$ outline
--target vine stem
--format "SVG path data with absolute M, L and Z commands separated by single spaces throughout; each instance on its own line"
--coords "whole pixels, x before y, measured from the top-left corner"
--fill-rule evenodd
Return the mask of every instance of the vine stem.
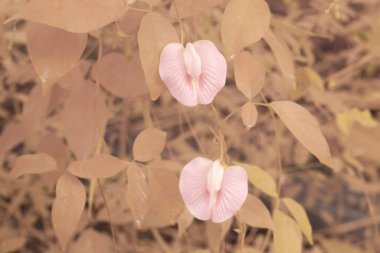
M 264 95 L 260 91 L 260 95 L 263 100 L 265 103 L 266 104 L 255 103 L 257 104 L 265 106 L 269 108 L 270 116 L 271 114 L 272 123 L 275 133 L 275 142 L 276 156 L 278 171 L 279 175 L 278 176 L 278 192 L 280 196 L 280 183 L 282 172 L 282 160 L 280 146 L 280 142 L 281 138 L 280 134 L 278 130 L 277 123 L 273 110 L 270 106 L 268 101 Z
M 230 161 L 227 152 L 227 146 L 225 141 L 225 137 L 220 128 L 223 122 L 222 121 L 219 117 L 218 112 L 214 104 L 212 102 L 211 104 L 211 108 L 216 120 L 216 123 L 218 127 L 217 131 L 213 130 L 213 128 L 209 126 L 210 129 L 213 133 L 215 137 L 219 142 L 220 148 L 220 159 L 223 165 L 225 165 L 229 163 Z
M 176 0 L 173 0 L 174 7 L 176 14 L 177 18 L 177 22 L 178 21 L 180 25 L 181 37 L 181 44 L 185 43 L 184 42 L 184 30 L 182 20 L 180 18 L 178 9 L 177 5 Z
M 110 213 L 110 209 L 104 193 L 103 188 L 101 184 L 100 179 L 97 179 L 97 181 L 103 200 L 105 204 L 106 210 L 109 217 L 109 221 L 112 237 L 113 247 L 116 252 L 117 249 L 116 244 L 117 246 L 116 234 L 114 230 L 114 228 L 112 224 L 111 214 Z
M 95 76 L 95 80 L 96 90 L 94 96 L 93 109 L 96 113 L 97 112 L 96 107 L 97 106 L 96 99 L 99 93 L 100 91 L 101 93 L 100 87 L 100 83 L 98 71 L 99 62 L 100 62 L 103 50 L 103 43 L 102 45 L 103 37 L 103 27 L 100 31 L 98 41 L 99 46 L 98 51 L 98 56 L 94 68 L 96 74 Z M 88 205 L 89 203 L 88 212 L 90 218 L 92 217 L 93 205 L 94 196 L 96 187 L 95 180 L 96 179 L 91 179 L 90 181 L 89 196 Z M 103 142 L 102 143 L 102 138 L 99 138 L 99 139 L 96 146 L 96 150 L 94 151 L 94 155 L 98 155 L 101 151 Z M 97 131 L 101 132 L 100 129 L 98 122 L 96 122 L 95 125 Z
M 193 125 L 192 124 L 187 112 L 185 110 L 181 109 L 181 111 L 188 126 L 192 135 L 194 138 L 202 154 L 204 155 L 206 154 L 206 150 L 202 143 L 200 138 L 198 137 Z
M 237 247 L 238 251 L 236 252 L 241 252 L 244 248 L 245 242 L 246 228 L 246 224 L 240 221 L 240 217 L 238 215 L 237 218 L 236 216 L 237 224 L 240 230 L 238 236 L 237 242 L 238 246 Z
M 262 92 L 259 92 L 260 96 L 264 102 L 265 103 L 255 103 L 255 104 L 263 106 L 268 107 L 270 115 L 271 115 L 272 123 L 275 133 L 275 142 L 276 158 L 279 176 L 278 174 L 278 195 L 280 196 L 281 189 L 281 185 L 282 165 L 282 160 L 280 146 L 280 134 L 278 130 L 277 123 L 273 110 L 270 106 L 269 102 L 268 101 Z M 265 250 L 269 242 L 269 239 L 272 233 L 272 231 L 268 230 L 265 236 L 265 238 L 260 250 L 261 253 L 263 253 Z M 276 199 L 272 213 L 279 208 L 279 203 L 278 199 Z
M 172 250 L 166 243 L 157 229 L 151 229 L 151 231 L 154 237 L 159 244 L 163 251 L 167 253 L 171 253 L 173 252 Z

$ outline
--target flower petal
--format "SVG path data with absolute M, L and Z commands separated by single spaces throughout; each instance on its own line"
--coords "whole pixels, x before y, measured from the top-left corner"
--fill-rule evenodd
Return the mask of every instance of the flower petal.
M 248 182 L 247 175 L 246 171 L 242 168 L 238 166 L 231 166 L 225 171 L 221 189 L 216 204 L 213 206 L 211 214 L 211 220 L 216 223 L 224 222 L 234 215 L 241 207 L 244 203 L 247 197 L 248 193 Z
M 192 88 L 191 79 L 187 73 L 186 68 L 184 62 L 183 52 L 184 48 L 181 43 L 168 43 L 163 50 L 160 57 L 159 73 L 162 80 L 165 84 L 169 90 L 173 97 L 181 103 L 187 106 L 194 106 L 198 104 L 198 100 L 197 91 Z
M 224 56 L 220 53 L 216 47 L 211 41 L 207 40 L 200 40 L 193 43 L 195 48 L 201 59 L 201 66 L 202 72 L 200 78 L 198 96 L 198 102 L 201 104 L 207 104 L 211 103 L 219 91 L 224 87 L 226 80 L 227 68 L 227 64 Z
M 192 159 L 188 164 L 186 164 L 181 173 L 179 181 L 179 186 L 180 192 L 185 203 L 188 209 L 195 218 L 202 220 L 209 220 L 211 217 L 210 197 L 207 188 L 207 176 L 210 169 L 214 161 L 200 157 Z
M 201 60 L 192 43 L 187 43 L 185 48 L 183 52 L 183 56 L 185 65 L 187 72 L 193 79 L 198 80 L 201 73 Z

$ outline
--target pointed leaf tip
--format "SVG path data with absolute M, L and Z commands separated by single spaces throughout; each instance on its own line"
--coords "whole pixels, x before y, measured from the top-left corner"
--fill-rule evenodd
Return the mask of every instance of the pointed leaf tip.
M 56 188 L 56 197 L 53 203 L 52 210 L 52 223 L 60 244 L 63 250 L 65 250 L 76 229 L 79 222 L 84 209 L 86 198 L 86 192 L 85 188 L 81 182 L 74 176 L 67 174 L 63 174 L 58 180 Z
M 15 178 L 26 174 L 38 174 L 47 172 L 55 170 L 57 170 L 57 161 L 51 156 L 45 153 L 41 153 L 37 154 L 29 154 L 21 156 L 17 158 L 14 166 L 11 172 L 11 176 Z

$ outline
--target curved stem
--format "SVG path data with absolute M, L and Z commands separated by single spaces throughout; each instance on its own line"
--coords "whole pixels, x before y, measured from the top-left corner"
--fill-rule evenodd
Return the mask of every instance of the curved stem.
M 279 176 L 278 174 L 278 183 L 277 187 L 278 191 L 278 195 L 280 196 L 281 189 L 280 182 L 281 184 L 282 166 L 282 162 L 280 146 L 280 134 L 278 130 L 275 115 L 273 110 L 270 106 L 268 101 L 262 92 L 260 92 L 260 95 L 262 99 L 265 103 L 255 103 L 258 105 L 265 106 L 269 108 L 269 110 L 271 117 L 273 126 L 275 133 L 275 140 L 276 158 Z M 272 231 L 268 230 L 266 234 L 265 239 L 260 250 L 260 252 L 264 252 L 269 242 L 269 239 L 272 233 Z M 271 214 L 279 207 L 279 200 L 275 198 L 274 207 Z
M 108 216 L 109 216 L 109 221 L 112 237 L 113 241 L 112 239 L 114 250 L 116 251 L 117 247 L 116 249 L 117 242 L 116 239 L 116 234 L 114 230 L 114 228 L 112 224 L 111 214 L 110 213 L 110 209 L 106 200 L 105 194 L 104 193 L 103 188 L 99 179 L 97 179 L 97 182 L 106 208 Z

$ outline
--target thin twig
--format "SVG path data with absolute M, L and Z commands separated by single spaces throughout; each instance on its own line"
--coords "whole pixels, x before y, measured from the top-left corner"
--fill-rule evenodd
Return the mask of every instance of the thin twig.
M 155 239 L 159 244 L 163 251 L 167 253 L 173 253 L 173 251 L 167 244 L 164 240 L 161 235 L 157 229 L 153 229 L 151 230 L 153 235 Z
M 111 231 L 114 250 L 116 251 L 117 249 L 116 244 L 117 246 L 116 234 L 114 230 L 114 228 L 112 224 L 111 214 L 110 213 L 110 209 L 107 202 L 103 189 L 103 188 L 99 179 L 97 179 L 98 184 L 99 188 L 100 191 L 106 208 L 107 213 L 109 217 L 109 222 Z

